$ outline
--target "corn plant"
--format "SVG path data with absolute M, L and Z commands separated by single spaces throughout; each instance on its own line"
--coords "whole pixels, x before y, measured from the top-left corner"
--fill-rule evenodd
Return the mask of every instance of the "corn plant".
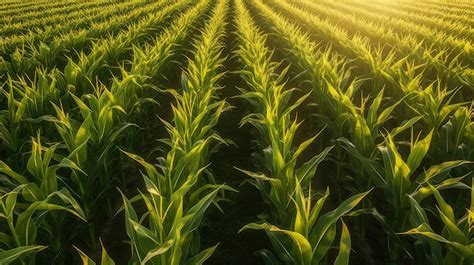
M 420 140 L 412 140 L 410 144 L 410 151 L 406 160 L 403 159 L 401 154 L 397 149 L 394 141 L 390 133 L 386 136 L 384 144 L 379 148 L 383 161 L 383 168 L 373 163 L 374 174 L 379 180 L 385 193 L 385 197 L 387 201 L 393 208 L 393 212 L 386 213 L 393 217 L 388 222 L 391 231 L 400 232 L 410 227 L 410 203 L 409 194 L 418 203 L 442 189 L 454 188 L 458 188 L 463 186 L 462 182 L 463 176 L 459 177 L 450 176 L 449 172 L 454 168 L 470 163 L 462 160 L 444 162 L 438 165 L 433 165 L 423 172 L 418 174 L 420 166 L 430 147 L 433 131 L 424 138 Z M 396 258 L 400 253 L 402 247 L 395 241 L 395 247 L 391 253 Z
M 111 171 L 111 165 L 114 163 L 113 152 L 117 151 L 114 147 L 123 135 L 125 130 L 134 125 L 128 122 L 123 118 L 126 113 L 121 105 L 116 102 L 114 95 L 103 86 L 98 86 L 95 94 L 88 94 L 80 98 L 71 93 L 70 95 L 76 103 L 80 115 L 78 119 L 74 119 L 66 112 L 62 106 L 53 105 L 56 111 L 56 116 L 49 119 L 56 127 L 58 133 L 65 145 L 68 156 L 83 170 L 80 172 L 74 172 L 71 178 L 74 189 L 80 196 L 86 212 L 87 216 L 94 216 L 97 209 L 97 201 L 106 198 L 104 201 L 106 209 L 110 213 L 112 208 L 110 199 L 107 199 L 117 179 Z
M 429 128 L 437 131 L 447 120 L 450 114 L 460 107 L 461 107 L 467 103 L 451 103 L 452 100 L 456 92 L 455 90 L 448 91 L 447 89 L 442 87 L 439 83 L 435 83 L 437 84 L 432 84 L 421 91 L 418 92 L 416 96 L 419 97 L 418 106 L 415 107 L 420 114 L 422 114 L 423 119 Z
M 231 188 L 221 185 L 216 185 L 204 180 L 206 165 L 213 149 L 225 141 L 211 130 L 218 120 L 220 113 L 227 108 L 225 101 L 216 101 L 217 82 L 222 74 L 217 72 L 222 62 L 220 41 L 222 37 L 227 9 L 227 1 L 219 1 L 202 33 L 202 37 L 195 45 L 194 61 L 189 61 L 188 67 L 182 79 L 183 89 L 182 93 L 172 92 L 176 100 L 176 105 L 172 107 L 174 118 L 173 123 L 164 122 L 171 138 L 162 140 L 171 148 L 166 155 L 160 159 L 159 172 L 155 166 L 144 161 L 141 157 L 129 153 L 125 153 L 141 164 L 146 169 L 146 174 L 142 174 L 147 192 L 136 196 L 145 203 L 147 211 L 143 217 L 139 218 L 129 199 L 123 196 L 126 228 L 130 240 L 132 253 L 131 263 L 152 264 L 202 264 L 214 251 L 217 245 L 201 251 L 198 231 L 205 213 L 211 204 L 216 203 L 218 191 Z M 183 16 L 198 16 L 198 10 L 204 6 L 198 5 Z M 148 219 L 147 223 L 143 222 L 144 218 Z M 186 19 L 178 21 L 185 23 Z
M 474 151 L 473 153 L 474 135 L 473 106 L 468 106 L 470 107 L 465 106 L 457 108 L 446 123 L 442 127 L 440 131 L 440 144 L 436 145 L 437 153 L 441 154 L 442 153 L 447 154 L 453 159 L 461 159 L 474 161 Z
M 62 212 L 69 213 L 85 221 L 85 215 L 77 202 L 66 188 L 61 188 L 64 177 L 58 176 L 58 169 L 67 168 L 73 172 L 81 170 L 73 161 L 66 157 L 58 157 L 56 150 L 59 144 L 46 148 L 42 146 L 38 134 L 38 139 L 33 139 L 31 155 L 27 163 L 27 173 L 17 173 L 1 160 L 0 163 L 0 172 L 1 180 L 4 186 L 1 191 L 0 227 L 2 228 L 0 244 L 1 248 L 0 255 L 2 262 L 8 263 L 20 258 L 22 264 L 35 264 L 35 256 L 26 254 L 43 250 L 47 247 L 36 243 L 45 243 L 50 246 L 51 251 L 58 252 L 62 247 L 61 229 L 60 224 L 64 221 L 66 216 Z M 55 159 L 58 163 L 52 164 Z
M 43 128 L 45 134 L 50 134 L 46 127 L 41 126 L 44 116 L 52 113 L 54 110 L 50 102 L 57 102 L 64 98 L 65 91 L 60 91 L 64 84 L 64 80 L 58 71 L 47 72 L 39 71 L 34 80 L 30 81 L 23 78 L 18 80 L 10 78 L 6 86 L 0 89 L 2 93 L 1 98 L 5 100 L 1 105 L 5 107 L 0 112 L 0 144 L 6 152 L 13 162 L 20 155 L 23 150 L 24 143 L 27 142 L 30 136 L 35 134 L 38 128 Z
M 365 104 L 369 100 L 365 99 L 360 108 L 354 108 L 349 118 L 350 129 L 350 133 L 347 138 L 344 137 L 337 139 L 343 149 L 345 149 L 349 159 L 348 165 L 353 169 L 351 170 L 356 177 L 358 186 L 366 187 L 372 187 L 374 183 L 381 184 L 377 178 L 373 178 L 374 161 L 380 158 L 380 154 L 378 150 L 379 145 L 383 139 L 382 129 L 388 130 L 384 126 L 390 119 L 396 107 L 402 103 L 402 99 L 393 104 L 386 107 L 381 111 L 383 96 L 383 89 L 372 101 L 370 105 L 366 108 Z M 391 129 L 390 134 L 392 138 L 413 127 L 422 117 L 416 116 L 404 122 L 401 125 Z
M 434 195 L 437 205 L 436 209 L 437 217 L 442 223 L 441 233 L 436 233 L 430 225 L 427 212 L 413 197 L 409 197 L 411 204 L 411 216 L 412 222 L 416 227 L 401 234 L 410 235 L 416 238 L 421 250 L 418 257 L 417 264 L 472 264 L 474 261 L 474 237 L 473 233 L 474 221 L 473 215 L 474 207 L 474 186 L 470 186 L 470 206 L 462 216 L 457 218 L 452 206 L 445 201 L 440 192 L 432 186 L 427 186 Z

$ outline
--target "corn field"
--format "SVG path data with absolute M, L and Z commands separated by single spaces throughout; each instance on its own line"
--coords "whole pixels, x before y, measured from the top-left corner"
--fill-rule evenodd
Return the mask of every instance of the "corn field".
M 0 265 L 67 264 L 193 265 L 197 264 L 334 265 L 361 264 L 473 265 L 474 259 L 474 5 L 473 1 L 359 1 L 271 0 L 45 1 L 0 0 Z

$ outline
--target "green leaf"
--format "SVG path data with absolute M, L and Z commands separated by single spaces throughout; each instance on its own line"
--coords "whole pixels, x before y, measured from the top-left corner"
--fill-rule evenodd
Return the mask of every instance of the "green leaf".
M 33 245 L 29 246 L 24 246 L 18 247 L 4 251 L 0 251 L 0 264 L 4 265 L 8 264 L 25 255 L 29 255 L 43 250 L 47 248 L 46 246 L 36 245 Z
M 390 116 L 394 109 L 403 101 L 405 97 L 404 97 L 389 107 L 385 108 L 378 116 L 376 123 L 376 125 L 380 125 L 384 123 Z
M 276 233 L 283 234 L 287 236 L 291 239 L 294 244 L 290 249 L 295 249 L 296 246 L 297 254 L 295 257 L 294 253 L 289 253 L 292 258 L 298 260 L 303 264 L 311 264 L 312 257 L 312 253 L 311 246 L 307 239 L 302 235 L 296 232 L 287 230 L 281 229 L 277 227 L 266 223 L 260 224 L 254 223 L 250 223 L 243 227 L 240 231 L 247 229 L 262 230 L 272 233 Z M 300 264 L 299 262 L 295 264 Z
M 314 254 L 323 240 L 324 236 L 336 222 L 340 218 L 344 215 L 350 212 L 370 191 L 366 191 L 368 192 L 361 193 L 353 196 L 347 199 L 339 205 L 336 209 L 321 216 L 312 231 L 310 237 L 310 241 L 313 247 L 313 254 Z
M 305 185 L 309 182 L 316 172 L 317 169 L 319 165 L 327 156 L 334 146 L 332 146 L 325 148 L 321 153 L 315 156 L 305 163 L 298 169 L 296 171 L 296 175 L 302 184 L 303 189 L 306 189 Z
M 413 127 L 414 124 L 422 118 L 422 116 L 416 116 L 407 121 L 404 122 L 401 126 L 397 127 L 390 131 L 390 135 L 393 137 L 410 128 Z
M 321 236 L 320 241 L 319 241 L 317 246 L 313 245 L 313 256 L 314 256 L 316 260 L 316 264 L 320 264 L 320 263 L 327 255 L 335 239 L 337 230 L 336 222 L 330 224 L 330 225 L 324 232 Z
M 108 254 L 106 250 L 103 245 L 102 240 L 100 240 L 102 252 L 101 255 L 101 265 L 115 265 L 115 263 L 111 257 Z
M 474 162 L 469 161 L 461 160 L 458 160 L 454 161 L 449 161 L 438 165 L 432 166 L 426 171 L 418 176 L 417 178 L 417 182 L 420 183 L 424 183 L 429 181 L 429 180 L 449 171 L 454 168 L 465 164 L 472 163 Z
M 81 258 L 82 264 L 83 265 L 96 265 L 96 263 L 83 252 L 78 248 L 74 246 L 74 247 L 79 254 Z
M 444 224 L 448 232 L 449 230 L 449 237 L 448 237 L 450 240 L 458 242 L 462 244 L 466 244 L 469 242 L 468 241 L 465 234 L 457 227 L 455 223 L 451 220 L 440 210 L 439 211 L 440 217 Z
M 28 184 L 30 181 L 21 175 L 15 172 L 6 164 L 2 161 L 0 161 L 0 173 L 3 173 L 15 180 L 21 184 Z
M 351 248 L 351 239 L 350 235 L 349 230 L 343 220 L 341 220 L 342 222 L 342 227 L 341 236 L 338 254 L 334 263 L 334 265 L 347 265 L 349 264 L 349 260 Z
M 214 252 L 218 245 L 217 243 L 215 246 L 205 249 L 195 256 L 191 258 L 186 261 L 186 265 L 202 265 Z
M 433 129 L 424 139 L 414 144 L 409 155 L 407 160 L 407 164 L 411 170 L 412 172 L 416 170 L 427 153 L 430 147 L 432 137 L 433 133 Z
M 381 104 L 383 98 L 384 90 L 382 88 L 378 95 L 374 98 L 370 107 L 369 108 L 367 117 L 367 121 L 369 125 L 370 126 L 375 125 L 376 117 L 377 119 L 377 114 Z
M 141 262 L 141 263 L 139 264 L 144 265 L 153 258 L 162 254 L 169 250 L 173 245 L 174 244 L 174 240 L 168 240 L 163 244 L 159 245 L 153 249 L 149 251 Z
M 464 257 L 469 258 L 473 258 L 474 256 L 474 244 L 465 245 L 459 244 L 461 243 L 451 241 L 437 234 L 430 231 L 426 224 L 421 224 L 421 225 L 415 228 L 400 234 L 411 235 L 420 235 L 439 242 L 444 243 L 451 247 L 461 254 Z
M 25 185 L 24 185 L 21 190 L 22 190 L 22 195 L 24 199 L 30 202 L 34 202 L 44 200 L 45 198 L 43 191 L 34 183 L 30 183 Z

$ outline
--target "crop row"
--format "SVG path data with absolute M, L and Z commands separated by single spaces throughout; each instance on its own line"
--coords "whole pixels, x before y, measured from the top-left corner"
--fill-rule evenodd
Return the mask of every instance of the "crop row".
M 446 36 L 446 35 L 434 32 L 427 27 L 423 27 L 413 23 L 406 22 L 401 19 L 386 21 L 381 13 L 373 12 L 369 12 L 361 8 L 351 7 L 347 5 L 333 6 L 333 8 L 339 8 L 344 11 L 349 12 L 356 12 L 353 14 L 366 18 L 370 21 L 374 21 L 380 25 L 384 25 L 396 34 L 401 34 L 406 35 L 405 39 L 415 38 L 415 42 L 427 48 L 425 49 L 441 52 L 445 51 L 448 55 L 451 53 L 451 59 L 458 57 L 467 63 L 472 64 L 472 60 L 470 54 L 472 54 L 472 44 L 465 40 Z M 432 55 L 436 58 L 436 52 Z M 416 44 L 412 45 L 416 48 Z
M 5 37 L 16 34 L 21 34 L 28 30 L 36 30 L 55 24 L 54 22 L 60 23 L 67 20 L 77 18 L 81 12 L 89 10 L 96 11 L 101 7 L 103 8 L 107 8 L 106 3 L 83 3 L 85 4 L 78 5 L 66 6 L 67 10 L 56 10 L 55 12 L 51 12 L 47 17 L 43 16 L 33 19 L 27 18 L 27 21 L 15 21 L 8 23 L 4 23 L 0 32 Z
M 74 7 L 75 5 L 79 5 L 83 3 L 78 2 L 74 3 L 48 2 L 44 2 L 38 3 L 35 5 L 26 5 L 28 6 L 23 5 L 16 8 L 12 8 L 5 10 L 0 11 L 0 15 L 5 16 L 5 20 L 10 20 L 29 18 L 33 17 L 38 16 L 41 11 L 47 13 L 53 11 L 53 12 L 57 9 L 68 9 L 68 6 Z
M 130 44 L 139 39 L 143 39 L 148 36 L 143 33 L 148 33 L 159 31 L 159 25 L 172 14 L 184 6 L 182 2 L 177 3 L 168 8 L 163 9 L 168 3 L 159 2 L 150 6 L 139 8 L 131 13 L 120 16 L 114 17 L 101 23 L 96 24 L 91 28 L 77 32 L 73 31 L 66 35 L 55 38 L 49 43 L 40 43 L 38 48 L 36 45 L 30 46 L 31 51 L 24 48 L 15 50 L 9 58 L 5 58 L 1 67 L 0 73 L 4 74 L 8 73 L 13 76 L 26 74 L 32 76 L 37 66 L 41 65 L 46 68 L 58 67 L 62 69 L 68 61 L 87 60 L 88 55 L 91 57 L 99 55 L 104 52 L 110 53 L 122 51 L 122 54 L 130 49 Z M 120 19 L 128 19 L 128 23 L 123 23 Z M 94 39 L 103 36 L 108 33 L 105 38 Z

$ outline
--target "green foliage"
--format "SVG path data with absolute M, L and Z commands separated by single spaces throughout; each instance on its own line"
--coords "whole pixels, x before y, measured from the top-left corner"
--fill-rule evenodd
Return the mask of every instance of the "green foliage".
M 353 256 L 372 262 L 369 255 L 388 257 L 382 262 L 402 264 L 473 264 L 473 239 L 474 85 L 473 11 L 471 2 L 439 2 L 395 1 L 384 3 L 373 1 L 245 0 L 156 1 L 89 1 L 85 2 L 1 1 L 0 11 L 0 264 L 72 264 L 81 259 L 83 264 L 114 264 L 118 243 L 99 247 L 100 236 L 108 243 L 110 230 L 129 237 L 131 264 L 203 264 L 218 247 L 201 228 L 222 231 L 211 225 L 222 222 L 207 219 L 211 210 L 224 211 L 221 204 L 234 189 L 222 183 L 241 173 L 250 177 L 243 181 L 259 192 L 266 209 L 253 222 L 240 229 L 243 234 L 250 229 L 264 231 L 272 248 L 257 251 L 263 264 L 351 264 Z M 250 125 L 250 149 L 240 146 L 222 151 L 220 147 L 234 143 L 227 135 L 247 134 L 244 127 L 230 133 L 227 126 L 240 122 L 241 127 Z M 223 95 L 231 97 L 242 109 L 233 109 Z M 113 226 L 125 214 L 124 230 Z M 241 157 L 248 156 L 253 165 L 243 166 Z M 366 244 L 360 244 L 361 238 L 371 238 Z M 210 166 L 223 155 L 229 157 Z
M 62 243 L 60 234 L 56 233 L 65 217 L 61 212 L 69 213 L 85 221 L 85 215 L 78 203 L 66 188 L 60 188 L 58 184 L 60 177 L 56 172 L 61 168 L 66 168 L 75 171 L 80 171 L 79 167 L 68 158 L 62 158 L 55 154 L 58 143 L 46 149 L 42 147 L 39 135 L 37 139 L 32 139 L 32 151 L 27 163 L 27 171 L 24 175 L 16 172 L 0 160 L 0 177 L 6 188 L 1 190 L 0 213 L 0 226 L 2 230 L 0 240 L 0 256 L 5 256 L 2 260 L 8 263 L 14 260 L 19 259 L 30 264 L 34 264 L 34 255 L 30 254 L 46 249 L 46 246 L 36 245 L 38 243 L 48 243 L 53 251 L 58 251 Z M 38 242 L 37 238 L 39 233 L 44 233 L 50 241 L 44 242 Z M 53 163 L 56 159 L 59 163 Z

